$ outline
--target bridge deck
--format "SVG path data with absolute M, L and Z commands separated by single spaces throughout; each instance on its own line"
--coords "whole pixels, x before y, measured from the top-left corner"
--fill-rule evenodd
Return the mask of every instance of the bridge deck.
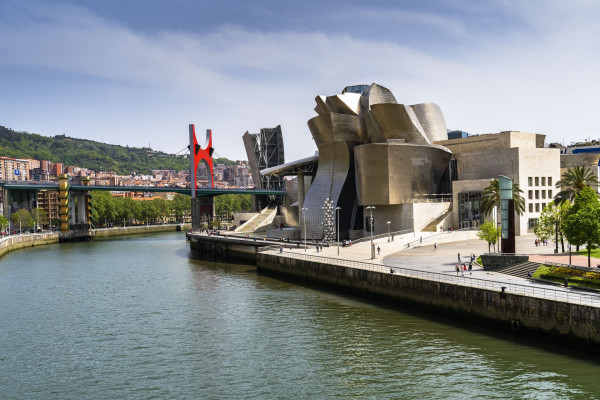
M 191 193 L 190 188 L 170 187 L 142 186 L 123 186 L 69 185 L 71 191 L 85 191 L 92 190 L 122 192 L 163 192 L 180 193 L 190 195 Z M 226 189 L 204 188 L 198 188 L 196 196 L 201 197 L 213 196 L 225 194 L 244 194 L 281 195 L 285 195 L 285 191 L 265 189 L 248 189 L 238 188 Z M 10 190 L 58 190 L 59 186 L 58 183 L 50 182 L 11 181 L 2 181 L 0 186 Z

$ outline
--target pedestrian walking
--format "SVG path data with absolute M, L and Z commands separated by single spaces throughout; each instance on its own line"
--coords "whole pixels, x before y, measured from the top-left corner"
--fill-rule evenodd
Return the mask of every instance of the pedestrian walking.
M 468 268 L 469 274 L 473 275 L 472 274 L 472 262 L 470 262 Z
M 378 245 L 377 250 L 379 256 L 380 254 L 380 248 Z
M 458 265 L 457 263 L 455 268 L 457 276 L 458 276 L 458 274 L 460 270 L 460 268 L 459 263 Z
M 459 252 L 458 254 L 458 261 L 460 264 L 461 261 L 461 257 Z
M 461 271 L 463 278 L 466 270 L 466 266 L 464 263 L 461 268 Z
M 280 254 L 283 252 L 283 247 L 280 246 L 279 250 Z
M 434 243 L 434 251 L 438 250 L 437 249 L 437 243 Z

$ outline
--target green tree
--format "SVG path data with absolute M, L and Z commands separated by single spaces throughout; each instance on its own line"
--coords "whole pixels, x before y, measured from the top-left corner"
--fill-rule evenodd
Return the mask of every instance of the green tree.
M 31 213 L 31 215 L 35 223 L 40 226 L 47 226 L 49 223 L 49 221 L 47 213 L 44 209 L 37 207 L 39 208 L 34 208 Z
M 174 197 L 171 204 L 172 210 L 175 215 L 176 220 L 181 221 L 183 220 L 184 215 L 188 215 L 191 211 L 191 197 L 186 195 L 181 194 L 177 193 Z
M 5 217 L 0 215 L 0 230 L 1 228 L 3 232 L 4 231 L 8 229 L 9 221 Z
M 110 192 L 102 191 L 92 191 L 92 220 L 101 223 L 105 226 L 110 223 L 114 223 L 116 221 L 118 210 L 117 202 Z
M 171 213 L 171 211 L 170 202 L 164 199 L 160 198 L 157 198 L 152 201 L 157 204 L 158 210 L 158 217 L 163 223 L 168 218 Z M 191 200 L 190 202 L 190 209 L 191 207 Z
M 578 246 L 582 245 L 586 245 L 588 253 L 588 268 L 591 264 L 590 257 L 592 249 L 600 246 L 600 202 L 594 190 L 590 187 L 584 187 L 575 198 L 573 206 L 567 211 L 564 226 L 564 233 L 569 242 Z
M 34 221 L 32 217 L 30 212 L 26 209 L 21 209 L 11 214 L 11 220 L 13 224 L 13 229 L 28 229 L 33 227 Z
M 569 202 L 564 202 L 561 204 L 550 203 L 543 209 L 537 224 L 533 232 L 541 239 L 547 239 L 555 241 L 557 234 L 561 243 L 562 251 L 564 254 L 564 239 L 563 224 L 565 216 L 570 207 Z
M 556 188 L 561 191 L 555 196 L 555 202 L 562 203 L 568 200 L 568 201 L 572 203 L 576 196 L 586 187 L 594 185 L 598 185 L 598 180 L 589 167 L 585 166 L 578 166 L 573 168 L 569 168 L 563 175 L 561 179 L 556 183 Z
M 492 244 L 494 245 L 494 252 L 496 248 L 496 244 L 500 238 L 501 232 L 500 227 L 496 227 L 493 222 L 487 221 L 480 225 L 477 235 L 481 240 L 485 240 L 488 244 L 488 253 Z
M 483 190 L 480 210 L 484 215 L 488 215 L 492 213 L 495 207 L 500 208 L 500 195 L 499 180 L 495 178 L 490 181 L 490 185 Z M 525 200 L 520 194 L 524 192 L 519 187 L 519 185 L 513 182 L 512 193 L 513 193 L 514 207 L 515 212 L 520 215 L 525 211 Z
M 155 199 L 150 201 L 146 201 L 142 203 L 143 207 L 142 212 L 142 221 L 146 221 L 150 222 L 155 223 L 159 217 L 160 211 L 157 200 Z

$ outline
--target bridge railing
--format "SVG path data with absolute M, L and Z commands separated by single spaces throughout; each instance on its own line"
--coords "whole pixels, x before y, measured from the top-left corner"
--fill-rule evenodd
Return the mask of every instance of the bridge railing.
M 462 276 L 425 271 L 403 267 L 396 267 L 373 263 L 336 258 L 319 256 L 311 254 L 292 252 L 285 250 L 281 253 L 272 249 L 263 252 L 287 257 L 311 261 L 325 264 L 336 265 L 388 274 L 400 275 L 424 280 L 503 292 L 520 295 L 577 304 L 587 305 L 600 308 L 600 295 L 576 292 L 573 288 L 558 289 L 524 285 Z

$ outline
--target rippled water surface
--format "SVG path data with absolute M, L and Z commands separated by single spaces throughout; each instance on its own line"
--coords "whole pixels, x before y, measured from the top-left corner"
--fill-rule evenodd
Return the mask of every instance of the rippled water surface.
M 0 258 L 0 399 L 363 399 L 600 399 L 600 364 L 582 355 L 559 354 L 543 347 L 535 347 L 470 327 L 417 316 L 376 304 L 257 275 L 253 266 L 219 264 L 191 259 L 183 233 L 87 243 L 62 244 L 16 251 Z

